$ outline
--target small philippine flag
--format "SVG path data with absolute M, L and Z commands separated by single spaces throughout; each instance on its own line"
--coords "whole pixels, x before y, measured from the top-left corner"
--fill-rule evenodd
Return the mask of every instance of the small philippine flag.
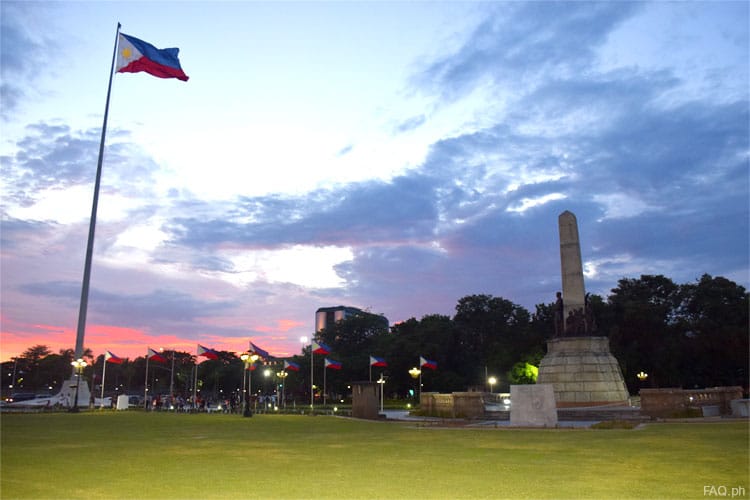
M 299 371 L 300 369 L 299 365 L 297 363 L 291 362 L 285 360 L 284 363 L 284 368 L 285 370 L 294 371 Z
M 149 347 L 148 350 L 147 359 L 159 362 L 166 363 L 167 359 L 160 354 L 156 352 L 156 351 Z
M 381 367 L 386 367 L 388 366 L 386 361 L 385 360 L 385 359 L 373 356 L 370 356 L 370 366 Z
M 428 368 L 434 370 L 438 369 L 437 368 L 437 362 L 435 361 L 429 360 L 421 356 L 420 357 L 420 367 Z
M 326 358 L 325 359 L 325 368 L 327 368 L 337 370 L 341 370 L 342 366 L 340 362 Z
M 251 352 L 258 355 L 264 359 L 268 360 L 271 356 L 268 351 L 262 349 L 256 345 L 252 342 L 249 343 L 249 348 Z
M 197 354 L 199 356 L 204 356 L 209 359 L 213 360 L 217 360 L 219 357 L 218 353 L 214 350 L 203 346 L 198 343 Z
M 327 346 L 321 342 L 321 343 L 314 341 L 312 343 L 312 352 L 316 354 L 320 354 L 325 355 L 330 353 L 331 349 Z
M 123 363 L 123 359 L 115 355 L 110 351 L 106 351 L 105 356 L 105 361 L 107 361 L 111 363 L 119 364 Z

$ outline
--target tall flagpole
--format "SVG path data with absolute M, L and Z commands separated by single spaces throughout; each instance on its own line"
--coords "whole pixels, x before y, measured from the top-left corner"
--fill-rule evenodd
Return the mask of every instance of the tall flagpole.
M 314 374 L 313 370 L 314 358 L 313 348 L 312 341 L 311 342 L 311 406 L 311 414 L 314 408 L 314 384 L 313 380 Z
M 150 357 L 148 353 L 147 352 L 146 359 L 146 371 L 145 375 L 144 394 L 144 409 L 148 411 L 148 373 L 149 361 Z
M 75 351 L 75 359 L 81 358 L 83 354 L 84 337 L 87 311 L 94 239 L 99 193 L 102 169 L 103 157 L 110 98 L 120 30 L 121 24 L 118 22 L 116 33 L 109 79 L 99 152 L 94 193 L 92 207 L 88 237 L 80 304 Z
M 104 388 L 106 372 L 106 367 L 107 363 L 106 356 L 105 354 L 103 361 L 104 364 L 103 369 L 102 381 L 101 396 L 101 408 L 105 407 L 104 406 Z

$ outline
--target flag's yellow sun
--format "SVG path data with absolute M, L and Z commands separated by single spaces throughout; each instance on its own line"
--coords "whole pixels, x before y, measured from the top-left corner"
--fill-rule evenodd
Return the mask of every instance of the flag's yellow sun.
M 130 48 L 129 47 L 125 47 L 122 51 L 122 54 L 125 59 L 129 59 L 132 55 L 132 52 Z

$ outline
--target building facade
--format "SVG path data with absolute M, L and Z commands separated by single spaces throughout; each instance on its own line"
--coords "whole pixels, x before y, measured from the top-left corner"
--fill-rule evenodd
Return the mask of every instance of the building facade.
M 355 307 L 345 306 L 341 305 L 333 307 L 322 307 L 317 310 L 315 316 L 315 331 L 319 332 L 333 325 L 338 322 L 353 316 L 360 315 L 367 316 L 375 318 L 382 323 L 383 327 L 387 330 L 389 327 L 388 319 L 384 316 L 367 312 Z

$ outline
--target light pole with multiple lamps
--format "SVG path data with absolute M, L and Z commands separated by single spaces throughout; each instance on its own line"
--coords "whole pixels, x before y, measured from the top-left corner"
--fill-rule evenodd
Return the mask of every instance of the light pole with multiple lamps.
M 86 361 L 80 358 L 76 360 L 71 362 L 71 366 L 72 365 L 76 374 L 76 387 L 73 406 L 69 410 L 69 412 L 79 412 L 78 404 L 79 390 L 80 380 L 81 374 L 83 370 L 87 365 Z
M 419 384 L 416 397 L 417 401 L 417 405 L 421 403 L 420 399 L 421 391 L 421 370 L 416 367 L 412 367 L 408 372 L 412 378 L 416 380 L 419 379 Z
M 285 380 L 288 375 L 287 371 L 282 370 L 282 371 L 276 373 L 277 377 L 281 380 L 281 401 L 278 406 L 281 408 L 281 407 L 285 408 L 286 407 L 285 402 Z
M 250 408 L 250 384 L 246 384 L 246 373 L 250 372 L 250 367 L 260 358 L 257 354 L 246 352 L 239 357 L 244 362 L 243 377 L 243 417 L 252 417 L 252 412 Z

